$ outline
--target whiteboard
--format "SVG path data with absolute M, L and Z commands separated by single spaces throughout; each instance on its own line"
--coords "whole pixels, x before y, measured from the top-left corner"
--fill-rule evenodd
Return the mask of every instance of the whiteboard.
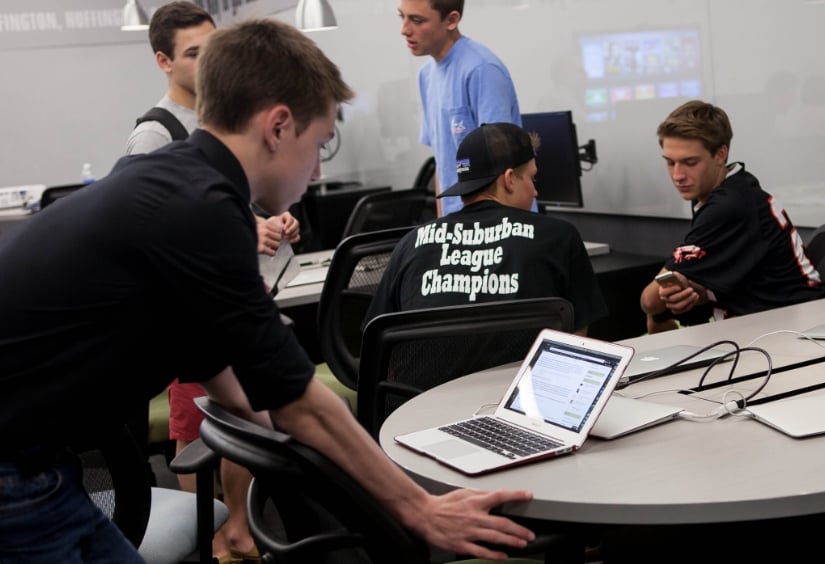
M 601 36 L 636 37 L 674 32 L 696 33 L 699 65 L 694 77 L 699 83 L 698 97 L 721 105 L 730 115 L 734 131 L 730 159 L 744 162 L 784 207 L 797 225 L 813 227 L 825 222 L 825 173 L 819 163 L 825 152 L 825 4 L 794 0 L 467 0 L 461 29 L 464 34 L 489 46 L 505 61 L 513 76 L 523 113 L 572 109 L 581 144 L 594 138 L 600 162 L 582 175 L 584 211 L 678 218 L 690 217 L 688 204 L 680 199 L 667 176 L 655 134 L 656 127 L 685 97 L 634 100 L 615 104 L 613 119 L 591 122 L 583 92 L 588 86 L 582 54 L 582 40 Z M 0 61 L 5 73 L 0 85 L 0 119 L 4 125 L 0 145 L 0 185 L 77 183 L 82 163 L 89 162 L 100 178 L 122 153 L 135 118 L 162 97 L 166 81 L 156 66 L 147 41 L 102 28 L 71 37 L 90 37 L 67 46 L 66 31 L 27 35 L 0 30 Z M 426 59 L 410 56 L 401 35 L 397 0 L 330 0 L 338 21 L 339 29 L 311 34 L 358 94 L 344 110 L 344 122 L 339 125 L 341 150 L 321 167 L 324 175 L 397 188 L 409 187 L 430 151 L 417 141 L 421 110 L 415 76 Z M 4 0 L 0 9 L 0 28 L 6 11 L 53 10 L 60 18 L 65 10 L 96 9 L 105 14 L 122 6 L 122 0 Z M 262 0 L 241 3 L 247 16 Z M 273 15 L 293 22 L 294 8 Z M 159 0 L 144 0 L 149 8 L 165 3 Z
M 690 217 L 688 204 L 679 198 L 666 173 L 655 133 L 657 125 L 680 103 L 696 97 L 718 104 L 728 112 L 734 131 L 730 160 L 742 161 L 789 212 L 796 225 L 815 226 L 825 222 L 825 175 L 818 163 L 825 151 L 825 5 L 781 0 L 467 0 L 460 29 L 466 35 L 486 44 L 504 60 L 514 78 L 522 112 L 573 110 L 580 143 L 595 138 L 600 162 L 582 176 L 585 211 L 682 218 Z M 312 36 L 339 66 L 358 94 L 344 125 L 342 153 L 326 166 L 332 174 L 351 171 L 400 173 L 401 178 L 413 179 L 416 167 L 427 153 L 418 143 L 419 104 L 415 76 L 424 59 L 409 55 L 401 35 L 396 0 L 336 0 L 333 4 L 340 28 Z M 617 34 L 661 34 L 667 31 L 694 31 L 698 39 L 698 92 L 687 88 L 681 96 L 618 102 L 613 119 L 590 122 L 584 92 L 588 85 L 582 58 L 582 37 Z M 644 80 L 630 79 L 629 84 L 638 85 Z M 667 82 L 657 75 L 652 82 Z

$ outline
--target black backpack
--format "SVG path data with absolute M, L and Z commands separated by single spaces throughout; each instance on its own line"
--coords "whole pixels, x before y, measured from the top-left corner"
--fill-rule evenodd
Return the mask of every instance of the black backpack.
M 173 114 L 164 108 L 160 107 L 152 107 L 143 115 L 136 120 L 136 126 L 145 121 L 156 121 L 163 125 L 169 132 L 173 141 L 178 140 L 186 140 L 189 134 L 185 127 L 181 123 Z

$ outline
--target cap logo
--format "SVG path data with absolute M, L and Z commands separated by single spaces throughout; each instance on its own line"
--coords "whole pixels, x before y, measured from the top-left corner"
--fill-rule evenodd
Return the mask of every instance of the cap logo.
M 459 175 L 468 172 L 470 169 L 470 158 L 465 158 L 456 161 L 456 170 Z

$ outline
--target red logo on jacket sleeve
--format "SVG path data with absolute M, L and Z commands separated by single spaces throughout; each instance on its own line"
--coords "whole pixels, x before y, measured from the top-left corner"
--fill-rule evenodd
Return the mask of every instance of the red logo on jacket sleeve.
M 679 263 L 690 260 L 698 260 L 705 256 L 706 252 L 698 246 L 692 245 L 684 245 L 676 248 L 672 254 L 675 263 Z

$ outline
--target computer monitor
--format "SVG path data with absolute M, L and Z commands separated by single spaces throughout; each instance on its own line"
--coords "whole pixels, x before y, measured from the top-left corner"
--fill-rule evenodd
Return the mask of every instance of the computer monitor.
M 537 175 L 535 179 L 538 205 L 548 207 L 583 207 L 583 201 L 580 177 L 582 172 L 577 134 L 571 111 L 546 112 L 521 114 L 523 128 L 529 132 L 536 132 L 540 138 L 540 145 L 536 152 Z

